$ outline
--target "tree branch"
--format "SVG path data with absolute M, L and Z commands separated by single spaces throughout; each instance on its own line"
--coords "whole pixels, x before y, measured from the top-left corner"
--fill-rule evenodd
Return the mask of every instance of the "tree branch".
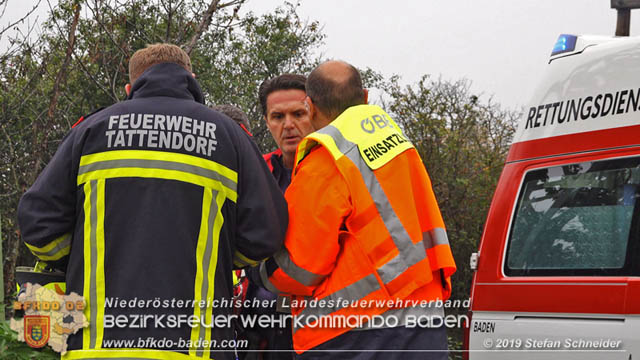
M 85 65 L 83 59 L 81 59 L 74 51 L 74 57 L 81 69 L 83 73 L 93 81 L 95 85 L 101 89 L 105 94 L 111 97 L 114 102 L 116 102 L 120 100 L 118 98 L 113 96 L 109 89 L 105 88 L 89 71 Z
M 16 159 L 17 159 L 16 152 L 12 141 L 6 129 L 6 126 L 2 126 L 2 130 L 6 138 L 7 143 L 9 147 L 10 153 L 11 158 Z M 15 192 L 21 191 L 20 190 L 20 184 L 16 171 L 15 167 L 11 166 L 13 167 L 10 167 L 14 182 L 15 188 Z
M 212 0 L 212 1 L 207 10 L 202 18 L 200 23 L 197 28 L 195 33 L 185 48 L 185 52 L 190 55 L 197 42 L 203 33 L 207 28 L 211 22 L 213 15 L 216 11 L 218 7 L 220 0 Z
M 89 10 L 91 10 L 93 14 L 94 18 L 103 31 L 104 35 L 105 33 L 117 50 L 126 57 L 128 54 L 120 45 L 113 36 L 112 32 L 107 29 L 102 18 L 98 12 L 98 7 L 97 4 L 95 10 L 89 6 L 88 5 Z
M 33 140 L 34 148 L 39 150 L 35 160 L 34 175 L 39 172 L 43 154 L 46 154 L 46 147 L 49 134 L 49 124 L 53 121 L 61 87 L 66 80 L 67 69 L 71 60 L 72 55 L 75 42 L 75 34 L 80 14 L 81 5 L 77 4 L 74 7 L 74 17 L 69 32 L 68 44 L 65 59 L 57 75 L 55 80 L 51 98 L 47 113 L 47 118 L 44 122 L 44 131 L 40 130 L 38 125 L 38 121 L 34 121 L 33 126 Z M 38 140 L 40 133 L 42 132 L 43 138 Z
M 22 22 L 27 18 L 37 9 L 40 4 L 42 0 L 38 0 L 38 3 L 33 6 L 32 9 L 27 12 L 23 17 L 12 23 L 11 23 L 5 27 L 1 30 L 0 31 L 0 37 L 2 36 L 4 32 L 5 32 L 17 24 Z M 4 10 L 3 8 L 2 14 L 4 15 Z M 5 3 L 5 7 L 6 9 L 6 5 Z
M 171 4 L 170 0 L 166 6 L 164 1 L 161 1 L 161 4 L 167 13 L 167 27 L 166 29 L 164 43 L 169 43 L 171 31 L 171 27 L 173 19 L 172 20 L 173 14 L 173 9 L 171 5 Z
M 59 95 L 60 88 L 66 80 L 67 69 L 71 60 L 75 43 L 75 37 L 76 29 L 78 24 L 81 7 L 80 4 L 76 4 L 75 6 L 74 16 L 69 33 L 69 39 L 65 59 L 55 81 L 54 86 L 53 93 L 48 111 L 48 116 L 50 120 L 52 119 L 56 108 Z
M 85 61 L 80 57 L 73 51 L 73 56 L 77 63 L 80 67 L 83 73 L 93 81 L 96 86 L 100 88 L 105 94 L 111 97 L 113 101 L 118 101 L 118 99 L 113 97 L 109 89 L 105 88 L 90 72 L 85 65 Z M 62 30 L 59 25 L 57 21 L 54 20 L 54 23 L 57 29 L 62 33 Z M 53 8 L 49 0 L 47 0 L 51 12 L 53 12 Z M 65 40 L 69 46 L 68 41 L 69 40 L 65 39 Z M 128 20 L 127 23 L 131 24 Z M 69 47 L 73 49 L 75 47 Z
M 114 72 L 112 80 L 112 88 L 113 96 L 114 98 L 118 98 L 117 89 L 116 90 L 117 79 L 119 72 L 119 70 L 117 66 L 116 65 Z M 121 55 L 120 59 L 120 63 L 122 63 L 125 57 L 123 56 L 125 55 Z

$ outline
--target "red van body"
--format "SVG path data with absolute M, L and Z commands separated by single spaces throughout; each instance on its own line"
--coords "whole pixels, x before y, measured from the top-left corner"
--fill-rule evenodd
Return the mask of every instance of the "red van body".
M 562 35 L 558 41 L 570 44 L 564 50 L 556 45 L 544 76 L 521 120 L 492 201 L 478 253 L 472 257 L 472 267 L 476 268 L 471 291 L 470 323 L 465 333 L 468 359 L 640 359 L 640 201 L 636 201 L 640 196 L 640 38 L 608 38 Z

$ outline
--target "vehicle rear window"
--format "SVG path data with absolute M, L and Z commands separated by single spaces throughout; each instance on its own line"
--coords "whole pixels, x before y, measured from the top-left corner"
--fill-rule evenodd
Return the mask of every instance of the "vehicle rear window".
M 511 227 L 505 264 L 505 274 L 511 276 L 612 275 L 631 275 L 631 244 L 637 243 L 638 201 L 640 182 L 640 157 L 580 163 L 534 170 L 526 173 L 520 193 Z

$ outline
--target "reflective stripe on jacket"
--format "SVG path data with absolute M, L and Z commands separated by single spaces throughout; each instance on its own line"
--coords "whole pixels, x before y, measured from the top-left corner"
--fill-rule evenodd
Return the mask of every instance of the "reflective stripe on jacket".
M 302 352 L 354 328 L 352 324 L 340 323 L 340 319 L 353 315 L 377 315 L 408 306 L 424 301 L 449 298 L 451 292 L 450 277 L 456 269 L 443 222 L 427 173 L 415 148 L 389 116 L 378 106 L 363 105 L 349 108 L 328 126 L 306 137 L 298 147 L 295 172 L 292 183 L 286 195 L 289 205 L 290 221 L 284 248 L 261 266 L 261 277 L 267 288 L 296 295 L 292 302 L 292 313 L 303 320 L 294 322 L 294 346 L 297 352 Z

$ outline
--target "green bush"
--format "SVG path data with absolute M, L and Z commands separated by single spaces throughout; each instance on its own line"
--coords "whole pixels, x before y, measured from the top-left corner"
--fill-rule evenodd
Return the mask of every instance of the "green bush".
M 40 349 L 34 349 L 30 347 L 24 342 L 19 341 L 17 337 L 17 333 L 11 329 L 8 321 L 0 321 L 0 359 L 13 360 L 56 360 L 60 358 L 60 355 L 47 347 Z

